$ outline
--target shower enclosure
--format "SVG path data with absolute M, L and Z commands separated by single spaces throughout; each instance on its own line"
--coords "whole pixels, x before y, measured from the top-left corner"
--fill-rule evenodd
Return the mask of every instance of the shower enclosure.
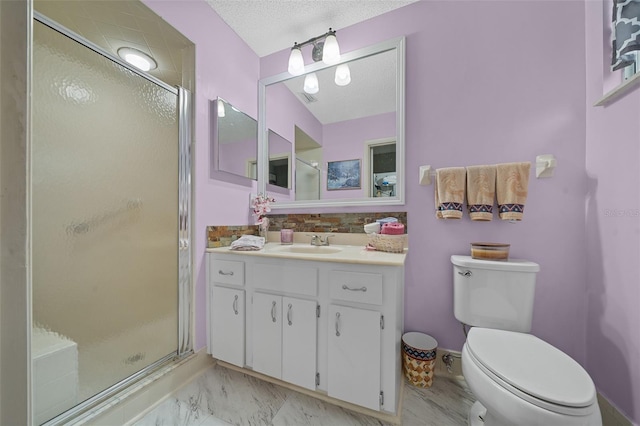
M 296 158 L 295 179 L 295 192 L 296 200 L 320 200 L 320 171 L 317 166 L 299 158 Z
M 31 191 L 33 322 L 32 342 L 34 423 L 43 423 L 69 410 L 73 413 L 107 398 L 134 378 L 189 351 L 189 302 L 190 264 L 189 231 L 190 186 L 188 91 L 174 88 L 138 72 L 42 16 L 37 16 L 33 32 Z M 53 421 L 65 421 L 65 413 Z

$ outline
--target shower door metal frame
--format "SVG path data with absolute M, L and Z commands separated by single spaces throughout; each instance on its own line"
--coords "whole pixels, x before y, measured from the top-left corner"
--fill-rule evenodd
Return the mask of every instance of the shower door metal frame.
M 116 395 L 124 389 L 165 366 L 173 363 L 193 353 L 192 323 L 192 283 L 191 214 L 192 199 L 191 184 L 192 96 L 191 91 L 179 86 L 173 87 L 151 75 L 139 70 L 121 59 L 81 36 L 42 14 L 34 10 L 32 19 L 41 23 L 114 62 L 126 69 L 176 95 L 178 99 L 177 109 L 179 146 L 178 223 L 178 307 L 178 340 L 175 353 L 171 353 L 143 369 L 44 423 L 45 426 L 61 425 L 85 415 L 92 409 Z M 33 31 L 33 25 L 31 25 L 31 35 Z M 33 400 L 33 394 L 29 397 Z

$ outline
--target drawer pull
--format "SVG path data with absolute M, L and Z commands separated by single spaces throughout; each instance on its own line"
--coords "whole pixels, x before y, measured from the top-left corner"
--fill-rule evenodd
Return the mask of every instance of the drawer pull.
M 288 304 L 288 310 L 287 315 L 288 325 L 291 326 L 292 324 L 292 304 Z
M 365 286 L 358 288 L 351 288 L 346 285 L 343 285 L 342 288 L 343 290 L 356 291 L 360 291 L 365 292 L 367 291 L 367 287 Z
M 235 295 L 232 307 L 235 315 L 238 315 L 239 311 L 238 310 L 238 295 Z
M 340 314 L 338 311 L 336 314 L 335 324 L 336 336 L 339 337 L 340 337 L 340 333 L 339 328 L 340 324 L 339 322 L 340 318 Z
M 219 275 L 229 276 L 233 276 L 234 274 L 234 272 L 232 271 L 226 272 L 222 270 L 220 270 L 218 271 Z
M 271 312 L 272 322 L 276 323 L 276 301 L 273 301 L 272 303 L 272 307 Z

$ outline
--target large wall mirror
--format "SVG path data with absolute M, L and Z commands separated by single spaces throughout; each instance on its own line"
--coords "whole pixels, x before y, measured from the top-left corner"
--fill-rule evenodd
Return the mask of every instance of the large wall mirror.
M 405 155 L 404 126 L 404 38 L 398 38 L 344 54 L 338 64 L 329 66 L 321 62 L 305 66 L 305 74 L 294 77 L 287 72 L 260 80 L 259 85 L 258 142 L 259 157 L 258 190 L 273 196 L 278 200 L 271 206 L 276 209 L 335 206 L 404 205 L 404 165 Z M 286 141 L 291 141 L 290 176 L 286 193 L 273 187 L 272 158 L 280 149 L 272 147 L 273 132 Z M 345 85 L 337 85 L 336 70 L 340 65 L 349 67 L 351 81 Z M 312 74 L 317 77 L 319 90 L 311 95 L 303 89 L 307 76 Z
M 212 171 L 217 172 L 222 172 L 239 177 L 249 179 L 257 180 L 257 169 L 258 147 L 257 143 L 258 129 L 257 121 L 220 97 L 211 101 L 210 111 L 213 147 L 212 152 Z

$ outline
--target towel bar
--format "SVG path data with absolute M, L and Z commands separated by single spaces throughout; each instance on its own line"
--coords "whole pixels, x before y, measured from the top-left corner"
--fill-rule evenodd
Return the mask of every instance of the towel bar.
M 557 160 L 553 154 L 546 154 L 544 155 L 538 155 L 535 162 L 536 168 L 536 178 L 545 178 L 552 177 L 557 164 Z M 432 179 L 436 174 L 435 170 L 429 165 L 425 165 L 419 167 L 419 184 L 425 186 L 432 184 Z

